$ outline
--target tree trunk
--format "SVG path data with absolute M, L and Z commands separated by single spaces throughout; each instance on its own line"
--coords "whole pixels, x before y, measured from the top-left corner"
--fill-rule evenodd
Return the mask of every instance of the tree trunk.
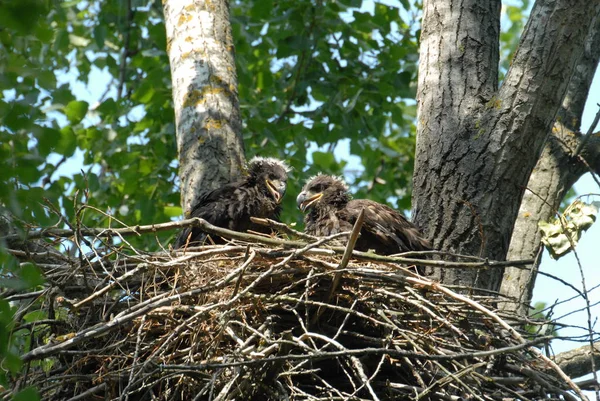
M 229 9 L 227 0 L 218 0 L 209 2 L 188 0 L 164 0 L 165 21 L 173 85 L 173 93 L 177 132 L 177 143 L 179 153 L 182 205 L 187 215 L 201 193 L 239 178 L 244 164 L 244 154 L 242 138 L 233 42 L 229 20 Z
M 515 301 L 501 304 L 504 310 L 515 312 L 522 316 L 526 316 L 531 301 L 535 280 L 541 259 L 541 235 L 538 228 L 538 221 L 547 221 L 555 215 L 564 196 L 576 181 L 591 168 L 600 173 L 600 138 L 594 137 L 590 140 L 577 158 L 572 158 L 583 137 L 579 130 L 586 100 L 600 57 L 600 16 L 596 16 L 591 26 L 585 42 L 584 53 L 572 76 L 557 119 L 553 127 L 551 135 L 530 177 L 515 225 L 507 260 L 530 259 L 540 255 L 529 271 L 512 267 L 506 269 L 500 292 Z
M 499 12 L 501 3 L 497 0 L 475 1 L 424 1 L 424 10 L 418 94 L 419 116 L 413 198 L 415 222 L 426 231 L 437 249 L 501 260 L 506 258 L 513 228 L 521 200 L 530 175 L 539 157 L 565 93 L 569 79 L 583 51 L 583 44 L 590 25 L 600 6 L 596 2 L 563 0 L 536 2 L 509 71 L 501 88 L 497 91 Z M 498 269 L 479 271 L 462 269 L 436 271 L 436 277 L 447 284 L 469 286 L 499 290 L 503 272 Z

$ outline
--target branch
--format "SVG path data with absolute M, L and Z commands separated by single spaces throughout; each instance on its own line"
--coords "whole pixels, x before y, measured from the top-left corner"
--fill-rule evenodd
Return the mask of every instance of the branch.
M 412 283 L 422 285 L 434 289 L 463 302 L 469 305 L 492 318 L 497 323 L 510 333 L 513 338 L 521 343 L 521 345 L 528 343 L 518 332 L 495 313 L 481 304 L 474 301 L 449 289 L 439 285 L 437 283 L 427 280 L 408 277 L 406 280 Z M 578 395 L 583 400 L 587 400 L 587 397 L 582 393 L 580 388 L 564 373 L 556 363 L 540 352 L 537 348 L 529 347 L 529 351 L 552 368 Z
M 362 228 L 364 217 L 364 209 L 361 209 L 350 235 L 346 248 L 343 254 L 341 262 L 336 270 L 338 270 L 333 278 L 329 295 L 327 299 L 330 300 L 338 285 L 340 280 L 342 271 L 346 268 L 351 257 L 355 246 Z
M 571 350 L 559 354 L 554 357 L 556 364 L 559 365 L 562 370 L 571 377 L 575 378 L 583 376 L 590 373 L 593 365 L 600 366 L 600 342 L 595 342 L 593 348 L 589 345 L 587 345 Z

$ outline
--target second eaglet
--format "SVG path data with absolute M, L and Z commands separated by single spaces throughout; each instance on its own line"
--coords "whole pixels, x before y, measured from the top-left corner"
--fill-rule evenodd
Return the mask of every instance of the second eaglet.
M 278 220 L 281 209 L 280 203 L 286 190 L 287 176 L 289 168 L 285 163 L 277 159 L 271 158 L 254 157 L 248 164 L 248 174 L 243 180 L 225 185 L 202 195 L 192 210 L 189 217 L 199 217 L 216 226 L 242 232 L 249 230 L 265 232 L 265 227 L 252 223 L 250 217 L 266 218 Z M 186 246 L 200 245 L 206 240 L 207 234 L 197 227 L 187 227 L 181 232 L 176 241 L 175 248 L 180 248 Z M 222 239 L 212 237 L 213 242 L 222 243 Z
M 355 250 L 364 251 L 373 250 L 379 254 L 387 255 L 411 251 L 422 251 L 431 249 L 429 242 L 423 238 L 416 226 L 409 221 L 402 215 L 388 206 L 367 199 L 352 200 L 347 186 L 343 180 L 337 177 L 320 174 L 309 179 L 298 196 L 297 201 L 298 206 L 305 214 L 305 232 L 317 236 L 329 236 L 340 232 L 351 231 L 360 211 L 364 209 L 364 219 L 360 234 L 355 246 Z

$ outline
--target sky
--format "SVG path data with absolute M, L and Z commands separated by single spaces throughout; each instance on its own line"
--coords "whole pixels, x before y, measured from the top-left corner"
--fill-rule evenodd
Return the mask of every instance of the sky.
M 595 288 L 600 285 L 600 268 L 598 246 L 600 246 L 600 222 L 596 222 L 582 237 L 576 250 L 576 254 L 571 253 L 557 261 L 551 259 L 546 251 L 540 270 L 556 276 L 581 290 L 584 284 L 588 290 L 591 307 L 591 323 L 595 326 L 596 320 L 600 314 L 600 289 Z M 562 323 L 576 327 L 563 328 L 558 332 L 559 336 L 578 336 L 587 334 L 588 315 L 585 309 L 586 301 L 574 291 L 558 281 L 547 277 L 539 276 L 534 290 L 533 303 L 543 302 L 550 306 L 555 305 L 552 309 L 552 316 Z M 93 67 L 89 81 L 89 86 L 73 81 L 72 77 L 66 76 L 59 77 L 60 80 L 70 81 L 77 97 L 88 102 L 93 106 L 110 81 L 108 75 Z M 596 113 L 600 102 L 600 75 L 597 71 L 588 99 L 582 121 L 582 129 L 586 132 Z M 588 173 L 574 186 L 578 195 L 589 194 L 600 194 L 600 189 Z M 56 172 L 56 176 L 71 174 L 81 168 L 83 158 L 80 152 L 70 162 L 65 164 Z M 555 340 L 552 344 L 553 352 L 558 353 L 583 345 L 572 341 Z M 340 146 L 341 151 L 336 156 L 340 158 L 349 158 L 348 151 Z M 373 6 L 366 2 L 363 11 L 367 11 Z M 600 196 L 588 198 L 593 201 L 600 201 Z

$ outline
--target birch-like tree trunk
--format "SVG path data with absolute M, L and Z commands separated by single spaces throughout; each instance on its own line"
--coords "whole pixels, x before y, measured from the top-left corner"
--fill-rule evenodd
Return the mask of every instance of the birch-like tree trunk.
M 237 179 L 241 175 L 244 158 L 233 42 L 229 17 L 229 3 L 225 0 L 204 1 L 196 0 L 164 0 L 165 22 L 167 34 L 167 50 L 169 54 L 173 86 L 173 94 L 177 131 L 177 143 L 179 155 L 182 203 L 184 210 L 187 214 L 201 193 Z
M 433 241 L 434 248 L 500 260 L 506 258 L 513 229 L 525 188 L 560 108 L 570 79 L 582 55 L 586 36 L 595 16 L 600 12 L 600 3 L 583 0 L 536 1 L 511 66 L 501 87 L 497 89 L 500 0 L 425 0 L 423 7 L 424 11 L 418 89 L 418 129 L 413 198 L 415 221 Z M 465 269 L 438 270 L 435 275 L 445 283 L 498 290 L 504 273 L 496 268 L 478 272 Z

